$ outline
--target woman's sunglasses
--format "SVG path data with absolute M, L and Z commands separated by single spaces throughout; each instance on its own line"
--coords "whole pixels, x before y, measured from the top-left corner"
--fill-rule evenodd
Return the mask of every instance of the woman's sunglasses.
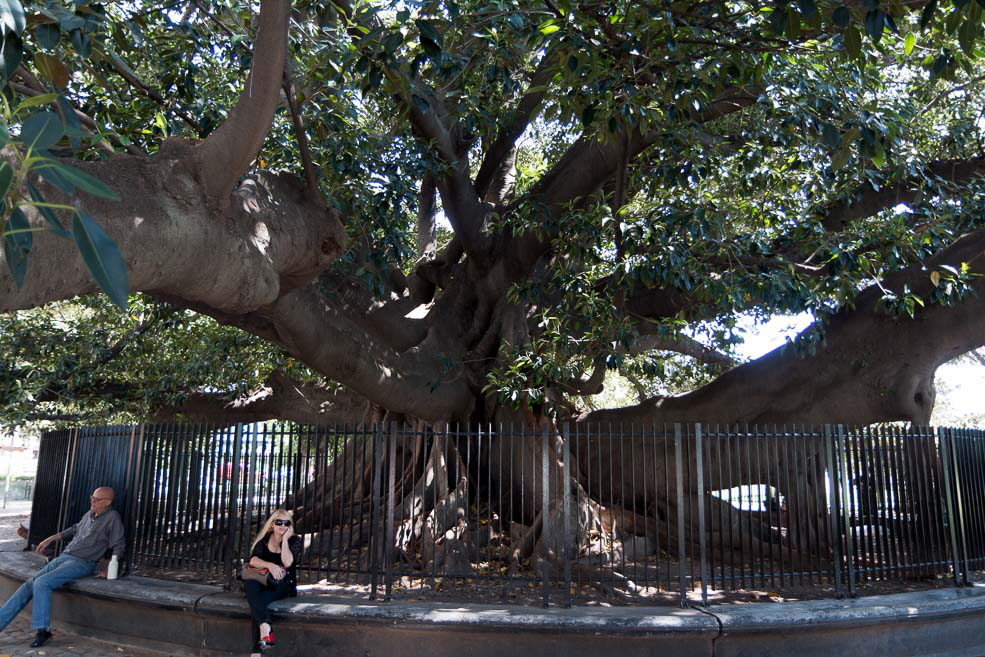
M 291 520 L 276 519 L 278 520 L 274 520 L 274 525 L 279 526 L 291 526 L 292 523 Z

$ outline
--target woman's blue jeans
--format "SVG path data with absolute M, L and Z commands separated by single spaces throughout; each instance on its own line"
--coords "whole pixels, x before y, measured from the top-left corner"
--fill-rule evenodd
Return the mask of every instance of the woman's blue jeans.
M 51 604 L 52 592 L 64 584 L 79 578 L 93 575 L 96 569 L 97 561 L 80 559 L 70 555 L 63 554 L 50 562 L 22 584 L 11 596 L 0 609 L 0 632 L 4 629 L 29 602 L 34 599 L 32 610 L 32 629 L 48 629 L 50 625 Z

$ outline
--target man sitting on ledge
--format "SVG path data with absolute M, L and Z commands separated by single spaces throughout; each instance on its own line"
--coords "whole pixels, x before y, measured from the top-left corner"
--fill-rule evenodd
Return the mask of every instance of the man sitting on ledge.
M 79 578 L 93 575 L 99 561 L 110 547 L 116 556 L 122 557 L 125 546 L 123 525 L 118 513 L 111 507 L 115 494 L 112 488 L 100 487 L 93 492 L 90 501 L 90 510 L 74 525 L 41 541 L 35 550 L 40 554 L 54 541 L 71 539 L 63 552 L 21 585 L 0 609 L 0 631 L 4 630 L 17 614 L 34 598 L 32 613 L 32 628 L 36 630 L 36 635 L 30 647 L 41 647 L 53 636 L 49 630 L 52 592 L 64 584 Z

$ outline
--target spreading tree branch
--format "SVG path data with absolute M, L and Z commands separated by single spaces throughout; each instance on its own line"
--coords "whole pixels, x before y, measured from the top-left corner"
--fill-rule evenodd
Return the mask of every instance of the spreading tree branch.
M 941 160 L 927 164 L 923 178 L 909 178 L 898 183 L 876 190 L 869 186 L 854 192 L 848 200 L 829 204 L 823 211 L 822 225 L 828 232 L 839 232 L 845 229 L 850 222 L 869 217 L 901 203 L 912 204 L 919 198 L 924 181 L 929 178 L 956 185 L 964 184 L 977 177 L 985 176 L 985 157 L 978 158 Z
M 690 337 L 683 335 L 670 335 L 646 334 L 639 337 L 634 343 L 631 350 L 632 353 L 641 353 L 653 350 L 669 351 L 689 356 L 702 363 L 717 365 L 727 368 L 734 366 L 735 362 L 728 355 L 711 348 Z
M 232 400 L 218 393 L 198 392 L 190 394 L 180 403 L 159 408 L 153 413 L 156 421 L 168 421 L 180 417 L 186 420 L 216 424 L 230 424 L 236 422 L 258 422 L 274 419 L 321 425 L 335 424 L 361 425 L 377 420 L 381 409 L 367 400 L 340 388 L 317 383 L 295 381 L 275 370 L 268 378 L 264 386 L 242 397 Z
M 270 128 L 279 99 L 285 67 L 291 3 L 286 0 L 262 0 L 257 32 L 254 42 L 253 66 L 237 104 L 220 127 L 195 148 L 199 177 L 209 199 L 222 203 L 236 182 L 247 170 L 257 155 Z
M 556 72 L 556 55 L 552 52 L 547 52 L 541 59 L 531 78 L 526 94 L 521 98 L 511 118 L 501 129 L 495 140 L 488 148 L 475 178 L 475 189 L 478 197 L 484 197 L 513 150 L 516 141 L 527 127 L 546 96 L 549 82 Z
M 292 122 L 299 149 L 306 183 L 306 195 L 309 201 L 316 204 L 323 203 L 314 166 L 311 156 L 306 129 L 300 109 L 297 103 L 295 89 L 289 73 L 285 68 L 283 84 L 283 88 L 291 114 Z
M 985 228 L 963 236 L 927 261 L 890 275 L 879 285 L 872 285 L 857 296 L 853 306 L 842 309 L 823 324 L 806 329 L 799 342 L 815 345 L 809 349 L 788 345 L 732 369 L 704 387 L 677 397 L 653 397 L 635 406 L 589 412 L 580 417 L 580 421 L 611 423 L 694 421 L 697 417 L 710 422 L 732 423 L 837 422 L 862 425 L 902 419 L 926 425 L 933 405 L 933 375 L 938 366 L 957 356 L 985 345 L 985 324 L 980 320 L 985 311 Z M 958 303 L 931 302 L 935 288 L 927 271 L 945 265 L 956 269 L 967 262 L 976 276 L 969 282 L 973 292 Z M 905 288 L 927 300 L 911 318 L 889 313 L 882 302 L 888 289 L 902 293 Z M 819 331 L 825 336 L 822 343 L 815 339 Z

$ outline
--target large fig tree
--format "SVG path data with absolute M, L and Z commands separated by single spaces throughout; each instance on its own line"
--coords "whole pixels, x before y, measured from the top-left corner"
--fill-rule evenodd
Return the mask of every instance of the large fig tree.
M 481 0 L 326 2 L 211 0 L 115 3 L 0 0 L 3 29 L 3 252 L 0 283 L 5 355 L 0 367 L 7 421 L 95 418 L 124 414 L 231 422 L 277 418 L 309 422 L 413 421 L 423 428 L 444 422 L 639 426 L 691 421 L 749 424 L 927 422 L 934 403 L 934 372 L 941 363 L 985 344 L 985 243 L 981 0 L 620 1 L 500 3 Z M 409 446 L 399 463 L 420 462 L 437 504 L 400 500 L 408 542 L 443 536 L 470 501 L 469 471 L 459 445 L 437 438 Z M 612 500 L 603 505 L 587 474 L 606 442 L 580 442 L 567 472 L 559 462 L 560 441 L 554 440 L 502 468 L 520 474 L 550 455 L 553 491 L 568 486 L 579 509 L 578 543 L 614 515 Z M 735 363 L 736 318 L 803 312 L 816 320 L 795 342 L 751 362 Z M 593 410 L 581 398 L 600 392 L 615 371 L 635 383 L 640 399 L 631 406 Z M 502 514 L 532 529 L 520 539 L 527 552 L 551 507 Z M 499 483 L 541 501 L 534 477 Z M 675 502 L 651 492 L 648 513 L 672 513 Z M 640 534 L 655 531 L 644 518 L 631 518 L 619 531 Z M 795 462 L 782 465 L 810 486 L 818 474 Z M 664 438 L 636 437 L 631 448 L 645 453 Z M 102 289 L 108 296 L 73 302 Z

